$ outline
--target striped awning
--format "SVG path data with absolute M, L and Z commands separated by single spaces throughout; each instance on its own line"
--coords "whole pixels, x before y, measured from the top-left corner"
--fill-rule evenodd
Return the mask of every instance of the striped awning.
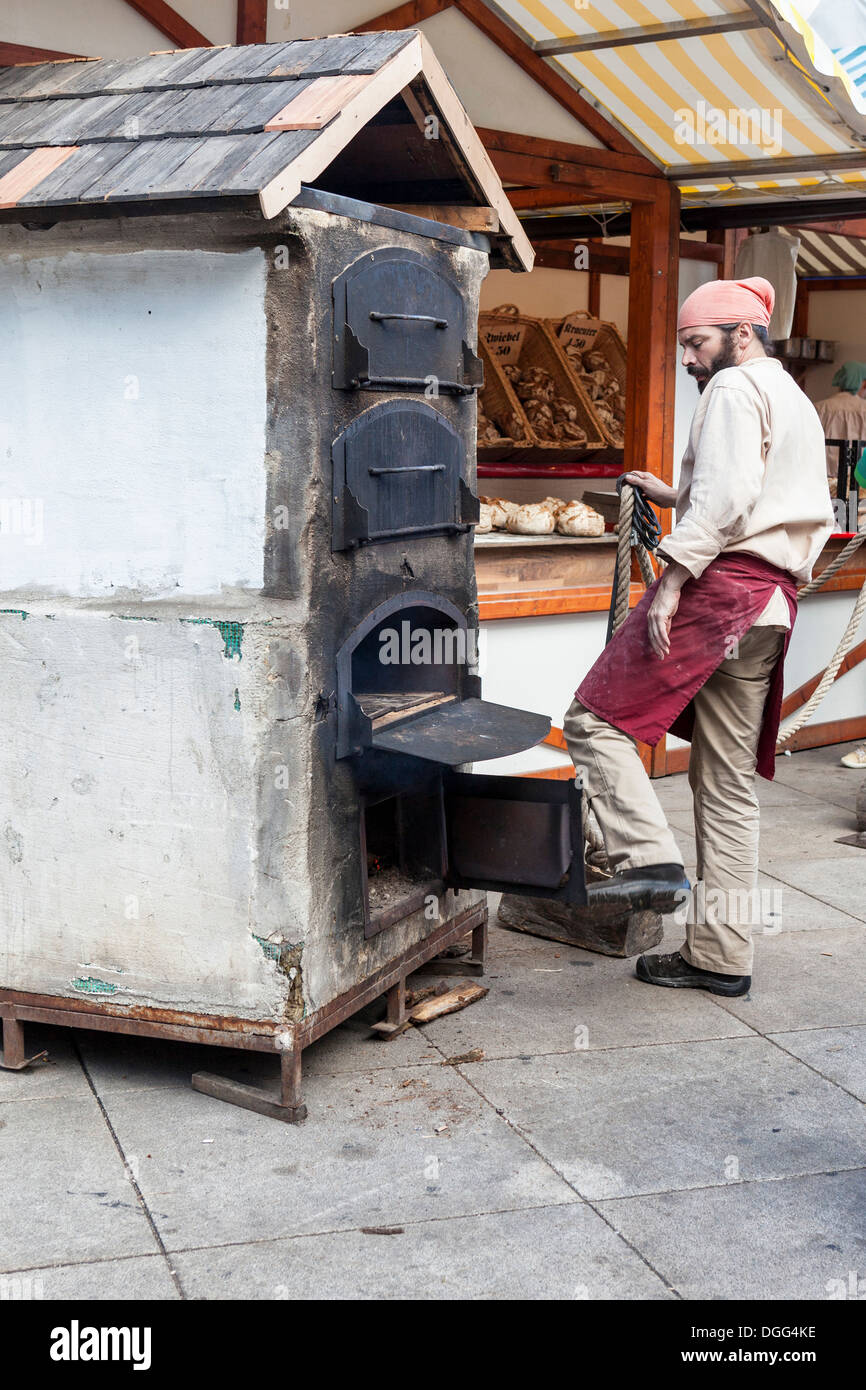
M 800 0 L 795 7 L 787 0 L 771 0 L 779 14 L 800 36 L 808 54 L 810 63 L 815 70 L 841 84 L 855 109 L 866 116 L 866 0 Z
M 813 230 L 801 227 L 787 229 L 801 241 L 795 272 L 802 277 L 823 276 L 837 278 L 853 276 L 866 277 L 866 238 Z
M 606 113 L 681 185 L 686 205 L 756 201 L 791 196 L 841 197 L 866 194 L 866 106 L 856 84 L 825 43 L 821 51 L 834 71 L 820 75 L 806 52 L 804 33 L 817 53 L 819 41 L 802 16 L 816 1 L 742 0 L 497 0 L 497 6 L 532 47 Z M 818 0 L 816 5 L 851 6 L 855 19 L 864 11 L 864 0 Z M 866 42 L 866 34 L 851 28 L 848 47 Z

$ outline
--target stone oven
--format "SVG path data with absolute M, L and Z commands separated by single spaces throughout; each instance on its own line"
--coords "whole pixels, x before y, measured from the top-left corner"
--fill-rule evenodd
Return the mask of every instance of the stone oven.
M 158 1035 L 280 1054 L 279 1095 L 199 1072 L 196 1088 L 284 1119 L 301 1119 L 300 1064 L 303 1047 L 383 993 L 398 1024 L 406 974 L 471 933 L 473 950 L 461 971 L 483 969 L 487 888 L 585 902 L 579 791 L 570 783 L 484 775 L 482 762 L 533 745 L 549 731 L 546 717 L 484 702 L 477 667 L 473 548 L 478 292 L 490 262 L 526 268 L 532 254 L 478 140 L 420 35 L 402 32 L 0 71 L 0 302 L 5 480 L 0 677 L 5 724 L 0 761 L 4 829 L 0 927 L 0 995 L 6 1068 L 27 1065 L 26 1020 Z M 441 223 L 399 209 L 441 203 Z M 488 232 L 466 229 L 483 206 Z

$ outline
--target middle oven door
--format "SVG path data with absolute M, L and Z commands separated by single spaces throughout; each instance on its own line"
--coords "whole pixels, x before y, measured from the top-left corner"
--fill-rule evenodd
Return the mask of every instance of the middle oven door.
M 465 453 L 461 437 L 447 418 L 425 402 L 399 400 L 380 403 L 357 417 L 333 442 L 332 551 L 343 551 L 357 545 L 430 534 L 468 532 L 479 515 L 478 503 L 462 476 Z

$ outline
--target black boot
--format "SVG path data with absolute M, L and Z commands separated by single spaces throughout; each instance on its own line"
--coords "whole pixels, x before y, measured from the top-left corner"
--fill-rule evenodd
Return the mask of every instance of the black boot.
M 681 864 L 664 863 L 620 870 L 603 883 L 589 885 L 587 906 L 622 907 L 626 910 L 652 910 L 662 914 L 671 912 L 685 904 L 691 888 Z
M 635 972 L 638 979 L 656 985 L 675 988 L 703 988 L 714 994 L 734 997 L 746 994 L 751 987 L 751 976 L 734 976 L 708 971 L 695 967 L 685 960 L 679 952 L 669 954 L 644 955 L 638 958 Z

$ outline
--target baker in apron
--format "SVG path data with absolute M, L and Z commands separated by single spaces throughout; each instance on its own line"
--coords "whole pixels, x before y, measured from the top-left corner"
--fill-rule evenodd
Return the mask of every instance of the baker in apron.
M 567 745 L 603 835 L 613 877 L 593 895 L 616 904 L 677 912 L 686 925 L 686 941 L 676 953 L 641 955 L 635 968 L 639 979 L 658 986 L 702 988 L 719 995 L 742 995 L 750 989 L 753 957 L 752 925 L 760 920 L 757 889 L 759 812 L 754 773 L 772 780 L 783 689 L 783 664 L 797 612 L 796 588 L 810 579 L 814 562 L 835 527 L 824 460 L 824 435 L 813 405 L 766 347 L 775 293 L 768 281 L 759 278 L 705 283 L 686 299 L 677 318 L 682 361 L 701 392 L 676 490 L 646 472 L 626 474 L 658 505 L 676 508 L 676 525 L 658 548 L 667 565 L 614 636 L 577 690 L 562 727 Z M 637 750 L 636 740 L 655 745 L 667 731 L 691 741 L 689 781 L 693 791 L 698 880 L 690 910 L 682 857 Z

